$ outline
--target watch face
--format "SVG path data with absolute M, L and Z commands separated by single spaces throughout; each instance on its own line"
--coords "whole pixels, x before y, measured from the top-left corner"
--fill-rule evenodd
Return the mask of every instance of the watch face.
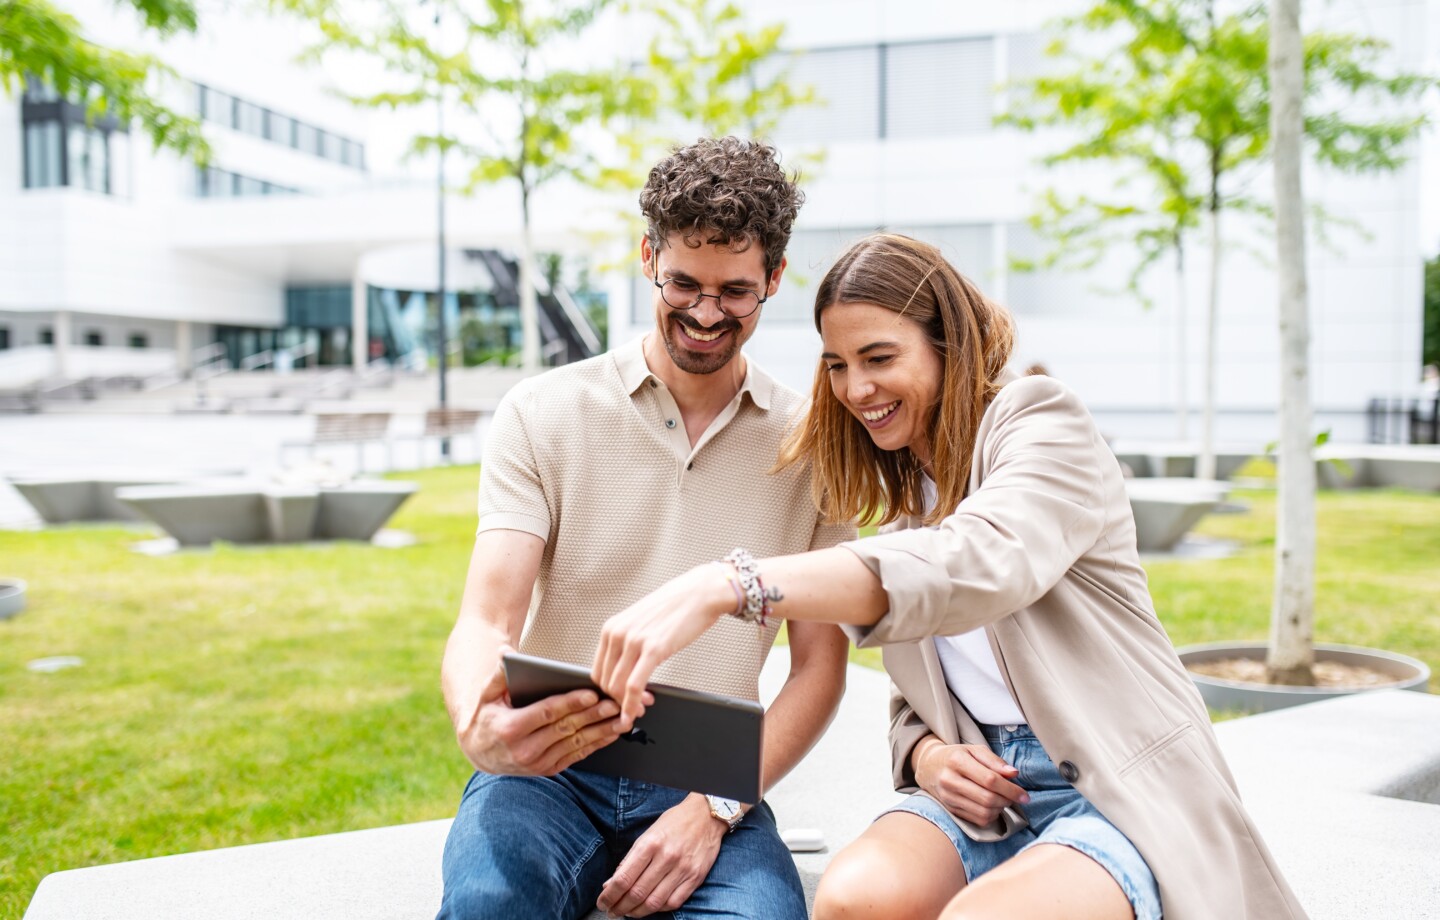
M 708 799 L 713 813 L 723 820 L 730 821 L 740 813 L 740 804 L 734 800 L 709 795 Z

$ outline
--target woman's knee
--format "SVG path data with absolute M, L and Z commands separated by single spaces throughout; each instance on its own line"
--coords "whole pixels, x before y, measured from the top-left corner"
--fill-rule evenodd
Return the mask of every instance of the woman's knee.
M 813 914 L 814 920 L 880 920 L 933 916 L 958 888 L 926 874 L 909 859 L 905 850 L 862 838 L 841 852 L 826 870 L 817 889 Z

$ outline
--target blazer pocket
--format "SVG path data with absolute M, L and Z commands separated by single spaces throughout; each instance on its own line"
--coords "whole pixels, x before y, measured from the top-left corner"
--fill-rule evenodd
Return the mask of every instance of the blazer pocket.
M 1135 770 L 1147 764 L 1173 744 L 1193 731 L 1193 724 L 1188 721 L 1181 723 L 1165 734 L 1139 751 L 1123 764 L 1118 771 L 1118 776 L 1123 778 Z

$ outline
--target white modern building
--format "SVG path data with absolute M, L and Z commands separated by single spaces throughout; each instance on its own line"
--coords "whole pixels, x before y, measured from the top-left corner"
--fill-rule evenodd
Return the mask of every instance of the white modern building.
M 0 390 L 20 380 L 187 366 L 198 352 L 262 364 L 281 351 L 323 364 L 412 359 L 424 351 L 425 292 L 436 289 L 434 160 L 400 163 L 396 154 L 422 123 L 353 110 L 330 93 L 337 75 L 294 65 L 295 24 L 207 8 L 199 35 L 170 41 L 157 50 L 184 79 L 168 87 L 174 104 L 203 116 L 217 156 L 204 172 L 113 126 L 86 127 L 77 110 L 39 87 L 23 98 L 0 101 Z M 1019 319 L 1018 365 L 1040 362 L 1079 391 L 1108 429 L 1125 436 L 1173 437 L 1182 393 L 1194 413 L 1200 405 L 1204 277 L 1198 239 L 1192 249 L 1187 316 L 1178 316 L 1172 276 L 1162 265 L 1152 275 L 1153 308 L 1113 293 L 1130 266 L 1124 251 L 1084 275 L 1013 273 L 1008 259 L 1044 251 L 1024 222 L 1042 189 L 1083 190 L 1113 178 L 1095 173 L 1051 174 L 1036 163 L 1056 139 L 993 127 L 1008 81 L 1037 71 L 1046 23 L 1078 4 L 1064 0 L 987 4 L 916 0 L 747 1 L 755 21 L 784 20 L 794 80 L 813 85 L 827 104 L 790 115 L 775 140 L 785 151 L 826 150 L 792 241 L 789 272 L 748 350 L 790 385 L 807 389 L 819 349 L 810 316 L 815 281 L 850 240 L 881 226 L 931 240 Z M 1440 184 L 1420 166 L 1435 138 L 1416 146 L 1417 162 L 1391 175 L 1356 179 L 1311 172 L 1306 193 L 1354 227 L 1310 248 L 1315 402 L 1338 438 L 1363 439 L 1363 412 L 1370 397 L 1408 393 L 1421 377 L 1421 258 L 1440 248 Z M 1278 335 L 1271 269 L 1251 251 L 1269 244 L 1248 230 L 1225 256 L 1221 296 L 1218 399 L 1221 439 L 1270 440 L 1278 390 Z M 472 199 L 448 199 L 448 219 L 450 311 L 475 311 L 502 329 L 514 326 L 513 285 L 503 253 L 515 250 L 519 227 L 516 193 L 503 185 Z M 1385 39 L 1398 68 L 1440 68 L 1440 0 L 1352 0 L 1307 6 L 1306 28 L 1322 24 Z M 618 228 L 615 211 L 632 205 L 568 189 L 550 189 L 535 204 L 539 248 L 595 254 L 595 232 Z M 607 281 L 611 342 L 641 334 L 652 322 L 649 293 L 635 275 Z M 70 0 L 94 36 L 129 48 L 144 42 L 124 16 L 95 0 Z M 553 305 L 547 341 L 588 328 L 569 302 Z M 608 23 L 604 47 L 641 47 L 634 21 Z M 592 261 L 612 262 L 628 243 L 614 237 Z

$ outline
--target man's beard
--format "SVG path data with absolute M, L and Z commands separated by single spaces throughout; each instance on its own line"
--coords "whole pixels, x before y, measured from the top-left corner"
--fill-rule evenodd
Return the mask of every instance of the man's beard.
M 713 327 L 706 329 L 683 314 L 676 313 L 668 317 L 664 327 L 662 338 L 665 347 L 675 365 L 684 372 L 700 375 L 711 374 L 723 368 L 733 359 L 740 347 L 739 332 L 742 325 L 732 317 Z M 709 333 L 723 331 L 728 333 L 725 347 L 714 351 L 692 351 L 676 339 L 684 334 L 677 329 L 680 324 L 694 330 Z

